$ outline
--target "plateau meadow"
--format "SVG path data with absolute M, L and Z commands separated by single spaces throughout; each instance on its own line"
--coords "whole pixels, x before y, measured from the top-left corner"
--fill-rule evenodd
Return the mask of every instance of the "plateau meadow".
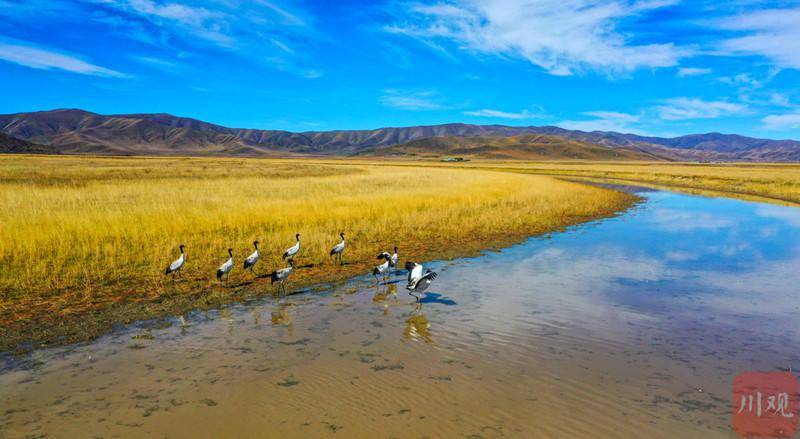
M 287 265 L 280 255 L 294 243 L 294 233 L 301 233 L 302 250 L 296 258 L 297 270 L 288 283 L 290 293 L 304 287 L 345 280 L 369 272 L 378 253 L 398 245 L 402 261 L 441 259 L 472 255 L 482 250 L 512 244 L 525 238 L 611 215 L 633 204 L 637 198 L 623 193 L 542 176 L 492 170 L 431 167 L 409 162 L 319 161 L 308 159 L 163 158 L 120 158 L 0 155 L 0 266 L 0 350 L 82 340 L 101 334 L 117 324 L 211 307 L 275 292 L 266 274 Z M 185 244 L 187 259 L 182 280 L 174 281 L 163 274 L 165 266 L 178 256 L 178 245 Z M 227 259 L 227 248 L 234 250 L 235 267 L 227 284 L 218 283 L 214 275 L 218 266 Z M 260 240 L 261 258 L 254 275 L 241 269 L 243 258 L 251 252 L 253 240 Z M 329 249 L 339 241 L 338 232 L 346 233 L 345 264 L 340 266 L 329 257 Z
M 562 162 L 510 162 L 485 161 L 481 162 L 466 162 L 461 166 L 472 169 L 488 169 L 544 175 L 554 175 L 564 178 L 623 184 L 631 184 L 676 190 L 704 195 L 723 196 L 780 204 L 797 206 L 800 202 L 800 165 L 791 163 L 698 163 L 676 162 L 596 162 L 584 161 Z

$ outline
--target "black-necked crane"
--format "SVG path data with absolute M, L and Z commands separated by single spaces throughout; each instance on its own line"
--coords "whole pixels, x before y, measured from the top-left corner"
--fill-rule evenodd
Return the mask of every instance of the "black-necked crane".
M 409 291 L 409 295 L 415 297 L 416 301 L 420 303 L 420 295 L 431 285 L 432 281 L 438 277 L 437 273 L 432 271 L 433 270 L 428 269 L 426 273 L 413 283 L 408 285 L 407 288 Z
M 259 255 L 259 251 L 258 247 L 259 241 L 257 240 L 253 242 L 254 252 L 246 258 L 243 264 L 243 270 L 250 270 L 255 276 L 254 267 L 256 263 L 257 263 L 260 257 Z
M 373 276 L 374 276 L 379 284 L 378 275 L 383 275 L 385 280 L 386 275 L 389 271 L 391 257 L 388 252 L 381 252 L 377 257 L 377 259 L 384 259 L 385 261 L 384 263 L 379 265 L 374 268 L 373 272 Z
M 346 245 L 344 232 L 342 232 L 339 234 L 341 238 L 341 242 L 336 245 L 332 248 L 330 252 L 330 256 L 335 256 L 341 265 L 342 261 L 342 255 Z
M 174 261 L 167 267 L 165 271 L 165 275 L 173 274 L 173 280 L 176 274 L 181 275 L 180 271 L 185 264 L 185 248 L 184 244 L 179 245 L 180 254 L 179 258 Z
M 286 250 L 282 258 L 285 259 L 289 258 L 291 261 L 295 255 L 299 252 L 300 248 L 300 235 L 298 232 L 296 235 L 296 241 L 295 245 Z
M 394 245 L 394 252 L 390 257 L 390 267 L 395 268 L 397 267 L 398 259 L 398 247 Z
M 423 266 L 424 265 L 409 261 L 405 263 L 405 267 L 408 272 L 408 286 L 415 284 L 423 275 Z
M 233 254 L 233 248 L 228 248 L 229 259 L 218 268 L 216 275 L 218 281 L 222 281 L 224 275 L 227 282 L 229 274 L 232 269 L 234 265 Z
M 290 258 L 288 261 L 289 263 L 289 267 L 274 271 L 271 275 L 271 283 L 279 282 L 278 290 L 279 294 L 281 290 L 283 291 L 285 296 L 286 291 L 285 286 L 285 282 L 294 270 L 294 260 Z

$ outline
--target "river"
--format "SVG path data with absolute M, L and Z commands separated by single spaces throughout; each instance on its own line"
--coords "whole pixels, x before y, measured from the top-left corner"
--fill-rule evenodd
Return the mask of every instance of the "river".
M 93 342 L 37 351 L 26 358 L 7 360 L 0 377 L 0 437 L 485 437 L 736 437 L 731 427 L 731 381 L 744 370 L 800 370 L 800 209 L 722 198 L 712 198 L 638 189 L 645 201 L 617 217 L 589 223 L 474 258 L 426 263 L 440 274 L 420 306 L 405 292 L 402 273 L 380 286 L 368 275 L 326 292 L 294 295 L 283 300 L 267 299 L 176 317 L 168 327 L 145 322 L 121 328 Z

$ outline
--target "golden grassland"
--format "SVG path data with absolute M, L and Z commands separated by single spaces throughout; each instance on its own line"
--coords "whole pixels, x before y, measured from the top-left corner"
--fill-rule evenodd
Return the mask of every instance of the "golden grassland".
M 539 162 L 535 163 L 515 162 L 485 162 L 468 162 L 460 166 L 470 168 L 502 170 L 516 172 L 600 180 L 613 180 L 621 182 L 639 183 L 683 189 L 720 192 L 726 195 L 747 198 L 754 197 L 763 201 L 794 205 L 800 204 L 800 164 L 769 164 L 753 163 L 731 164 L 702 164 L 654 162 L 650 163 L 636 162 Z
M 573 224 L 613 214 L 636 201 L 631 195 L 545 177 L 478 169 L 470 170 L 341 161 L 329 163 L 309 160 L 0 156 L 0 341 L 0 349 L 8 349 L 26 341 L 75 341 L 101 333 L 116 323 L 224 304 L 273 291 L 266 277 L 256 279 L 241 270 L 242 259 L 252 251 L 252 240 L 260 240 L 262 259 L 256 270 L 263 274 L 286 265 L 279 257 L 294 242 L 295 231 L 301 233 L 302 248 L 289 290 L 369 272 L 378 252 L 398 244 L 402 260 L 425 260 L 470 255 L 489 246 L 506 245 L 532 235 L 554 231 Z M 163 275 L 164 266 L 177 257 L 180 243 L 186 244 L 185 281 L 174 282 Z M 226 248 L 233 247 L 236 265 L 228 286 L 217 283 L 214 276 L 217 267 L 227 259 Z M 348 240 L 344 266 L 336 266 L 327 254 L 343 230 Z

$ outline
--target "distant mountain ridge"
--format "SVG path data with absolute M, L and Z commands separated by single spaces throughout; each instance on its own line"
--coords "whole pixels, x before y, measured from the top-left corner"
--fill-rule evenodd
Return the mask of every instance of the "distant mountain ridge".
M 457 123 L 430 126 L 392 127 L 369 130 L 348 130 L 299 132 L 234 128 L 226 127 L 194 119 L 162 114 L 134 114 L 102 115 L 77 109 L 58 110 L 0 115 L 0 132 L 18 139 L 42 145 L 52 152 L 75 154 L 153 155 L 266 156 L 305 155 L 337 155 L 346 156 L 364 154 L 373 149 L 418 142 L 413 148 L 424 147 L 424 139 L 442 138 L 507 137 L 530 135 L 544 135 L 601 147 L 637 152 L 648 157 L 675 160 L 777 161 L 800 161 L 800 142 L 793 140 L 773 140 L 718 133 L 696 134 L 672 138 L 651 137 L 603 131 L 586 132 L 550 126 L 515 127 L 500 125 L 476 125 Z M 19 147 L 11 152 L 24 152 Z
M 525 134 L 516 136 L 448 136 L 418 139 L 398 145 L 370 147 L 359 153 L 366 156 L 434 158 L 443 156 L 514 160 L 620 160 L 662 160 L 664 158 L 626 147 L 610 147 L 569 139 L 559 136 L 540 134 Z

